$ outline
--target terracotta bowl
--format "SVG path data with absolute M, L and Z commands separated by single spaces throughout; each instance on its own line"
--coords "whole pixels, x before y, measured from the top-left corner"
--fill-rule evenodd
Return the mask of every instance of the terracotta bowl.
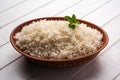
M 17 26 L 11 33 L 10 37 L 10 41 L 12 45 L 17 51 L 31 60 L 42 65 L 53 66 L 69 66 L 77 64 L 79 64 L 90 61 L 92 59 L 98 55 L 100 51 L 104 49 L 108 43 L 108 39 L 109 41 L 107 33 L 101 28 L 98 26 L 92 23 L 82 20 L 78 19 L 81 23 L 85 23 L 86 24 L 92 28 L 94 28 L 101 32 L 103 35 L 103 40 L 102 38 L 103 44 L 96 52 L 95 52 L 89 55 L 85 56 L 81 56 L 78 58 L 71 59 L 57 60 L 40 59 L 34 57 L 29 55 L 30 54 L 27 54 L 20 49 L 16 44 L 16 40 L 12 37 L 15 36 L 16 33 L 21 31 L 21 30 L 24 26 L 29 24 L 33 22 L 33 21 L 44 20 L 42 19 L 51 20 L 67 20 L 62 17 L 46 17 L 44 18 L 40 18 L 27 21 Z

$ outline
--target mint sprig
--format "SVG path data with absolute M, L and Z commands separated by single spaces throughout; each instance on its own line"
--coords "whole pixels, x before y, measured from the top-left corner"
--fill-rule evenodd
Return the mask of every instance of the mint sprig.
M 68 16 L 63 17 L 68 20 L 69 24 L 69 27 L 74 30 L 79 23 L 80 25 L 80 23 L 76 18 L 75 14 L 73 14 L 72 17 Z

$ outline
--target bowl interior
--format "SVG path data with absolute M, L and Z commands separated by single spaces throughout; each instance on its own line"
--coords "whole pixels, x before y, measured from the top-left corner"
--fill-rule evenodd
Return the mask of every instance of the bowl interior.
M 19 33 L 24 26 L 29 24 L 33 22 L 33 21 L 37 21 L 45 19 L 48 20 L 67 20 L 62 17 L 46 17 L 44 18 L 40 18 L 27 21 L 17 26 L 11 33 L 10 37 L 10 41 L 12 45 L 18 52 L 27 57 L 38 62 L 45 62 L 50 63 L 50 62 L 55 64 L 62 63 L 63 64 L 68 63 L 72 64 L 70 63 L 80 62 L 87 61 L 95 57 L 96 55 L 97 57 L 97 55 L 101 50 L 105 48 L 108 43 L 108 36 L 106 32 L 101 28 L 94 24 L 83 20 L 77 19 L 81 22 L 79 23 L 84 23 L 88 25 L 86 26 L 91 26 L 89 27 L 94 28 L 101 32 L 103 35 L 103 40 L 102 38 L 103 44 L 96 52 L 86 56 L 80 56 L 79 58 L 69 59 L 52 60 L 44 59 L 39 59 L 31 56 L 22 51 L 16 44 L 16 40 L 13 38 L 18 31 Z

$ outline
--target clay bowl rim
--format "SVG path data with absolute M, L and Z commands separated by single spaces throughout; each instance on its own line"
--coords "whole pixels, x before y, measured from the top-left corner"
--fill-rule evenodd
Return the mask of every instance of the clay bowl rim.
M 65 62 L 77 60 L 85 60 L 95 55 L 99 54 L 99 52 L 105 48 L 107 46 L 109 39 L 107 34 L 103 29 L 96 25 L 90 22 L 84 20 L 78 19 L 80 22 L 80 23 L 84 23 L 88 25 L 89 27 L 94 28 L 101 32 L 103 35 L 103 45 L 95 52 L 91 54 L 85 56 L 81 56 L 76 58 L 66 59 L 42 59 L 34 57 L 24 52 L 16 45 L 15 40 L 13 37 L 16 33 L 17 32 L 19 32 L 22 28 L 23 27 L 26 25 L 27 25 L 33 22 L 34 21 L 45 20 L 43 19 L 50 20 L 67 20 L 63 17 L 45 17 L 41 18 L 38 18 L 26 21 L 23 23 L 22 23 L 13 29 L 13 30 L 10 35 L 10 41 L 12 45 L 18 52 L 27 57 L 34 60 L 48 62 Z

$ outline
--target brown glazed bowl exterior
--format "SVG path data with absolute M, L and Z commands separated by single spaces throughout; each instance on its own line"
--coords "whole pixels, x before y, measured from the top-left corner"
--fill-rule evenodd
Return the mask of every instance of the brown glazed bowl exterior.
M 40 18 L 27 21 L 19 25 L 11 32 L 10 37 L 10 41 L 12 45 L 17 51 L 31 60 L 42 65 L 53 66 L 69 66 L 77 64 L 79 64 L 89 61 L 98 55 L 100 51 L 104 49 L 108 43 L 109 39 L 107 34 L 103 29 L 96 25 L 92 23 L 82 20 L 78 19 L 80 22 L 80 23 L 84 23 L 91 27 L 92 28 L 94 28 L 101 32 L 103 35 L 103 40 L 102 38 L 103 44 L 96 52 L 95 52 L 89 55 L 85 56 L 81 56 L 77 58 L 72 59 L 68 59 L 54 60 L 43 59 L 39 59 L 29 55 L 30 54 L 27 54 L 20 49 L 16 44 L 16 39 L 15 41 L 14 37 L 16 33 L 21 31 L 21 30 L 24 26 L 29 24 L 33 22 L 33 21 L 37 21 L 45 19 L 48 20 L 67 20 L 62 17 L 43 17 L 45 18 Z

